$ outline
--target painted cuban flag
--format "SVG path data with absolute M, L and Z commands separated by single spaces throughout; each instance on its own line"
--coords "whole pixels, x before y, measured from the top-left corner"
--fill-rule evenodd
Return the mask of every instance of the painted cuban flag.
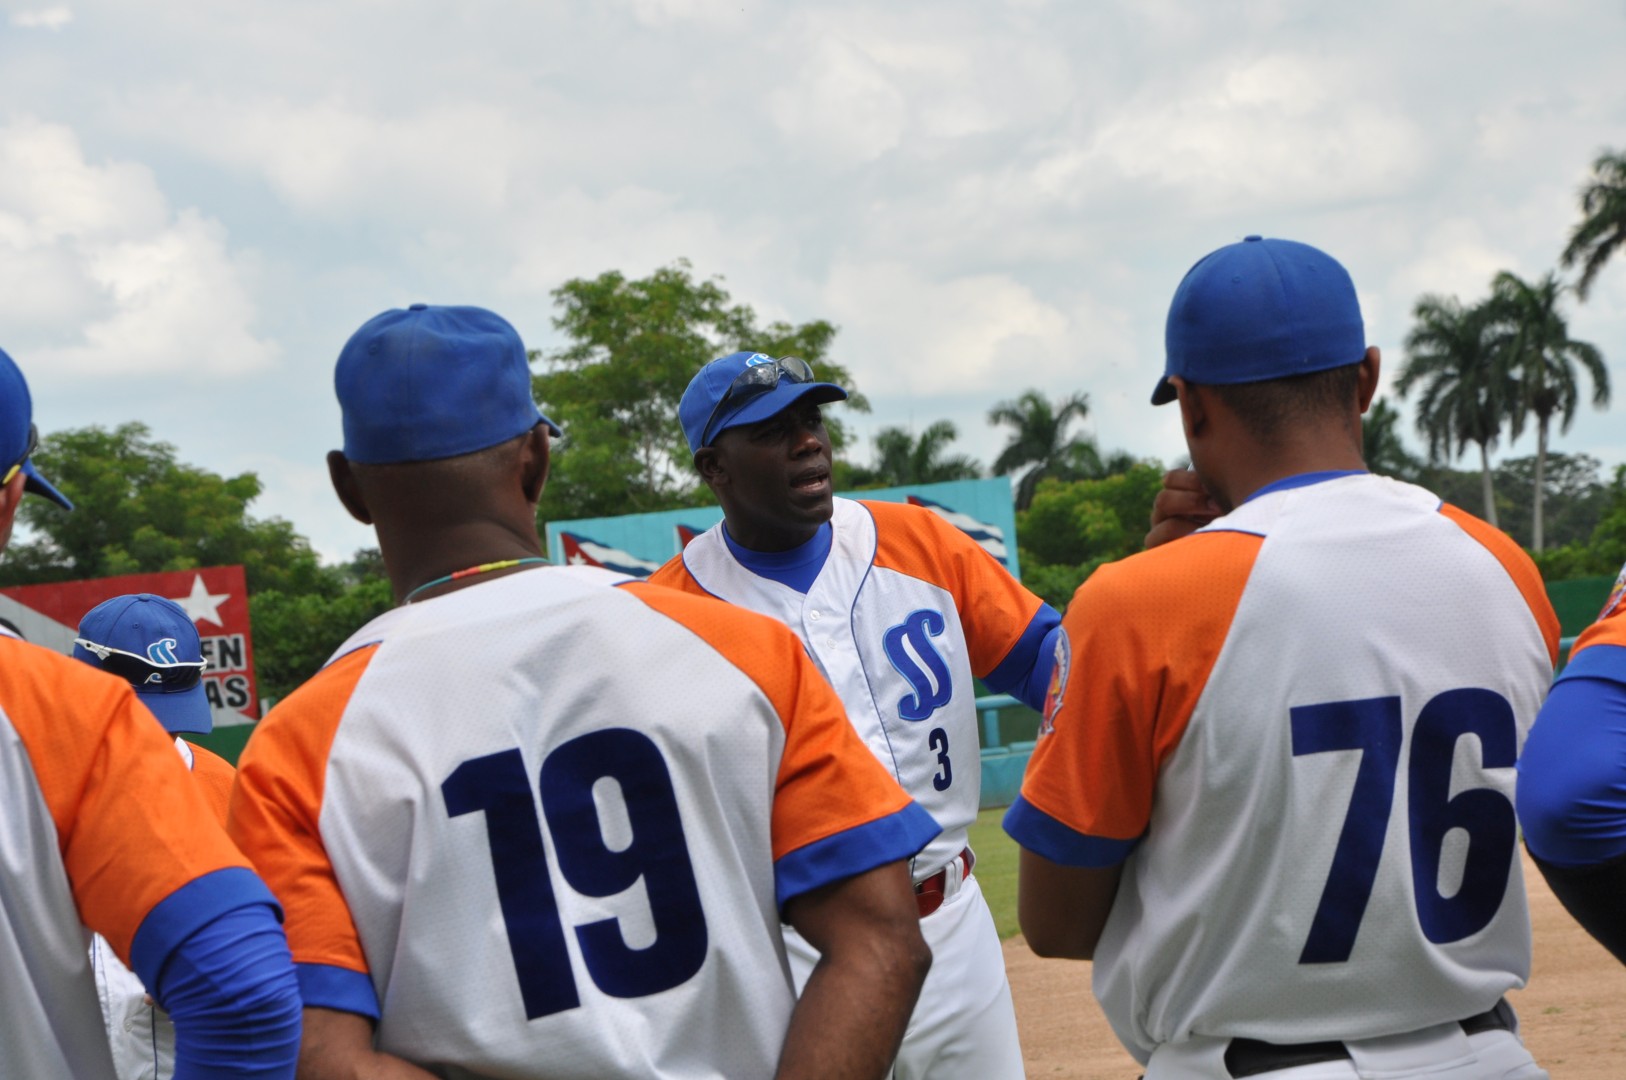
M 1002 563 L 1007 560 L 1007 548 L 1003 530 L 996 526 L 955 510 L 935 501 L 911 494 L 907 498 L 908 503 L 929 509 L 970 536 L 981 546 Z
M 594 566 L 637 577 L 646 577 L 659 567 L 660 563 L 643 560 L 623 550 L 606 546 L 584 536 L 569 532 L 560 532 L 560 536 L 566 564 Z
M 674 526 L 679 550 L 686 548 L 688 544 L 706 530 L 702 528 L 697 528 L 683 523 L 679 523 Z

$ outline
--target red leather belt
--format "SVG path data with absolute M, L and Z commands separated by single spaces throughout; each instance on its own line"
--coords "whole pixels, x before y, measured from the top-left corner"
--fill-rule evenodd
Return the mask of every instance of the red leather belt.
M 932 914 L 940 908 L 946 899 L 946 885 L 949 866 L 958 861 L 962 866 L 961 882 L 971 875 L 975 860 L 973 852 L 967 846 L 950 864 L 914 886 L 920 919 Z

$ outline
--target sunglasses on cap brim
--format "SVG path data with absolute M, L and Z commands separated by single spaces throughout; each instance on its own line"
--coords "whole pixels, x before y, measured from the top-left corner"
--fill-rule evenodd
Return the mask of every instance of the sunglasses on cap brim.
M 709 415 L 702 429 L 701 446 L 709 445 L 712 427 L 722 414 L 726 405 L 741 403 L 775 388 L 782 379 L 798 384 L 816 381 L 813 369 L 806 361 L 794 356 L 784 356 L 772 362 L 747 366 L 730 384 Z
M 0 479 L 0 487 L 7 485 L 16 477 L 38 446 L 38 432 L 37 425 L 31 423 L 27 445 L 21 458 L 16 461 L 5 473 L 3 479 Z
M 170 664 L 155 663 L 144 656 L 92 642 L 82 638 L 76 638 L 75 643 L 95 655 L 104 671 L 124 679 L 139 690 L 172 693 L 191 689 L 199 685 L 208 661 L 180 661 Z

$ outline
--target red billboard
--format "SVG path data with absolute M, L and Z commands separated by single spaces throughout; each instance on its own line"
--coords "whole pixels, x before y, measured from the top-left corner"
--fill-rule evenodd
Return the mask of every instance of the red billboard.
M 66 654 L 71 653 L 79 622 L 90 609 L 108 599 L 130 593 L 151 593 L 173 600 L 189 613 L 200 635 L 203 656 L 210 661 L 203 683 L 218 727 L 251 723 L 259 718 L 259 705 L 253 671 L 248 599 L 242 565 L 128 575 L 44 585 L 15 586 L 0 589 L 0 616 L 13 624 L 28 641 Z

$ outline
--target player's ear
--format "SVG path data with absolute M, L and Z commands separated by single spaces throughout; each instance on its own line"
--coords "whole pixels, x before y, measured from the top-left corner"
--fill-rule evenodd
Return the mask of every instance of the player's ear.
M 704 482 L 715 489 L 718 485 L 727 483 L 727 474 L 726 465 L 715 446 L 706 446 L 695 452 L 693 461 L 697 471 Z
M 1168 380 L 1176 392 L 1185 436 L 1189 447 L 1193 441 L 1201 437 L 1207 427 L 1208 419 L 1206 404 L 1201 389 L 1189 383 L 1182 376 L 1170 375 Z
M 521 482 L 528 503 L 535 506 L 539 501 L 549 473 L 550 463 L 550 434 L 546 424 L 538 423 L 528 433 L 521 450 Z
M 1381 356 L 1378 346 L 1371 346 L 1367 350 L 1360 364 L 1358 378 L 1358 400 L 1360 413 L 1366 413 L 1377 391 L 1381 367 Z
M 332 484 L 339 499 L 351 516 L 365 525 L 373 524 L 372 516 L 350 463 L 340 450 L 329 451 L 326 459 Z
M 20 470 L 10 483 L 0 488 L 0 549 L 8 543 L 15 520 L 25 493 L 26 476 Z

